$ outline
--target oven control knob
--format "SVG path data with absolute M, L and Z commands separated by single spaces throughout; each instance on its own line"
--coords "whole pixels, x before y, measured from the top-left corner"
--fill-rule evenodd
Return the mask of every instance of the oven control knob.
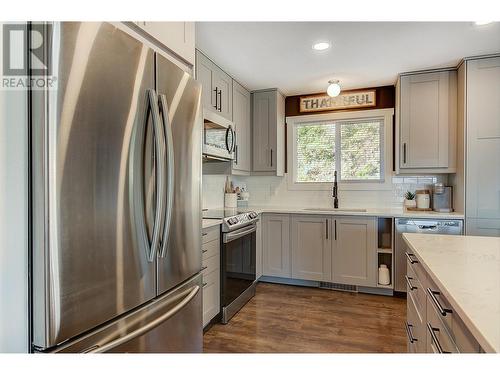
M 238 219 L 233 217 L 234 218 L 229 218 L 228 221 L 229 224 L 232 225 L 236 224 L 238 223 Z

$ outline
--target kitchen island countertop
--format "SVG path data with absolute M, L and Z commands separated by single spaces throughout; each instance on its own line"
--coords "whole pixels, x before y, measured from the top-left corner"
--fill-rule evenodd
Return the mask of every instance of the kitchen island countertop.
M 487 352 L 500 352 L 500 238 L 496 237 L 462 236 L 453 236 L 430 234 L 403 233 L 403 238 L 426 271 L 448 300 L 452 307 L 482 347 Z

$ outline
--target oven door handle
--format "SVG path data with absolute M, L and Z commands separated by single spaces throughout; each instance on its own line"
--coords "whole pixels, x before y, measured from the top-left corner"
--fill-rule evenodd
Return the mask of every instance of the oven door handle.
M 224 243 L 228 243 L 232 241 L 252 233 L 256 231 L 256 226 L 254 223 L 249 229 L 245 228 L 240 229 L 232 232 L 226 233 L 224 235 L 223 241 Z

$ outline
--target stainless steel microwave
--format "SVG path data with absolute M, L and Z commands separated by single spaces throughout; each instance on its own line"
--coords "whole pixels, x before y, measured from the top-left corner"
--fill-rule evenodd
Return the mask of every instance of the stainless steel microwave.
M 204 110 L 204 121 L 203 144 L 203 156 L 206 158 L 226 161 L 229 160 L 233 160 L 233 153 L 235 145 L 235 137 L 234 124 L 218 114 L 212 111 Z

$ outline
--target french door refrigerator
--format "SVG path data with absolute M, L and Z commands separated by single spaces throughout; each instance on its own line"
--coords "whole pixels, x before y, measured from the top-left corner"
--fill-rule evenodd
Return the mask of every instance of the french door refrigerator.
M 32 231 L 32 351 L 55 352 L 200 352 L 202 348 L 201 238 L 201 174 L 202 122 L 200 102 L 201 87 L 191 76 L 141 42 L 109 23 L 81 23 L 64 22 L 45 24 L 42 29 L 47 42 L 43 52 L 51 65 L 55 88 L 31 91 Z

